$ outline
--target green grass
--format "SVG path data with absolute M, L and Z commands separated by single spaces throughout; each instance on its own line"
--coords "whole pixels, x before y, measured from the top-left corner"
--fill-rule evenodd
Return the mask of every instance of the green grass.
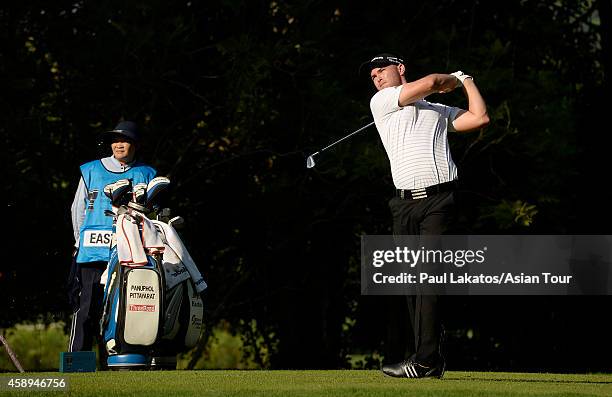
M 557 374 L 462 372 L 447 372 L 444 379 L 424 379 L 414 380 L 389 378 L 376 371 L 353 370 L 313 371 L 263 371 L 214 370 L 210 371 L 103 372 L 79 374 L 31 373 L 27 376 L 68 376 L 70 384 L 69 396 L 99 396 L 104 397 L 129 395 L 138 396 L 285 396 L 431 396 L 441 397 L 462 396 L 612 396 L 612 374 L 591 374 L 587 375 Z M 4 394 L 20 396 L 41 394 L 21 391 Z M 3 378 L 10 374 L 0 374 Z

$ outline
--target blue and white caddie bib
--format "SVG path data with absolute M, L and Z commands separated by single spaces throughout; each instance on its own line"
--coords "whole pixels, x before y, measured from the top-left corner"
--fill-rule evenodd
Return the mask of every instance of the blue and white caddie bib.
M 82 165 L 80 169 L 87 191 L 87 199 L 84 222 L 80 230 L 80 246 L 76 261 L 82 263 L 101 261 L 107 262 L 109 258 L 112 233 L 112 217 L 106 216 L 104 212 L 112 209 L 112 204 L 109 198 L 103 192 L 105 186 L 121 179 L 130 179 L 133 186 L 139 183 L 147 183 L 156 176 L 156 170 L 146 165 L 137 163 L 124 172 L 113 172 L 106 169 L 100 160 L 95 160 Z

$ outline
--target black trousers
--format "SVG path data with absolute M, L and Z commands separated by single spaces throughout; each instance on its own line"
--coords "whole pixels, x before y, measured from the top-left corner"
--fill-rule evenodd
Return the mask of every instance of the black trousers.
M 440 297 L 436 295 L 421 293 L 405 297 L 389 296 L 390 320 L 387 337 L 388 345 L 387 351 L 388 357 L 386 361 L 391 362 L 400 361 L 404 358 L 411 358 L 424 365 L 435 365 L 441 360 L 442 326 L 440 315 Z M 454 192 L 444 192 L 419 200 L 405 200 L 395 197 L 390 200 L 389 204 L 393 218 L 393 235 L 428 235 L 435 236 L 443 234 L 450 228 L 454 215 Z M 397 311 L 406 313 L 406 309 L 408 313 L 408 321 L 398 316 Z
M 94 339 L 101 343 L 99 336 L 99 322 L 102 315 L 103 297 L 104 288 L 100 283 L 101 276 L 106 268 L 106 262 L 76 263 L 75 258 L 73 258 L 71 273 L 72 280 L 69 281 L 69 297 L 73 310 L 69 344 L 68 351 L 72 352 L 81 351 L 91 351 Z

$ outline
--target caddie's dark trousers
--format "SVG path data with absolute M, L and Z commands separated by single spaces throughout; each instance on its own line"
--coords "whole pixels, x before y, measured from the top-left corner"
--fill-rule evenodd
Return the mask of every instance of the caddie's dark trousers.
M 413 358 L 418 362 L 425 365 L 436 365 L 441 358 L 442 326 L 440 317 L 439 296 L 428 294 L 419 294 L 403 297 L 389 297 L 393 298 L 405 298 L 410 320 L 404 330 L 399 327 L 404 333 L 397 338 L 390 335 L 389 340 L 392 345 L 394 340 L 403 339 L 404 346 L 399 345 L 392 355 L 402 354 L 406 358 Z M 454 213 L 454 192 L 444 192 L 419 200 L 406 200 L 395 197 L 390 200 L 389 204 L 393 218 L 393 235 L 430 235 L 434 236 L 444 234 L 450 226 Z M 394 302 L 395 306 L 399 308 L 404 307 L 403 302 Z M 388 313 L 396 318 L 390 324 L 397 323 L 397 313 Z M 401 361 L 397 357 L 390 357 L 390 361 Z M 394 349 L 393 345 L 388 347 Z
M 69 298 L 73 307 L 73 311 L 68 350 L 72 352 L 81 351 L 88 351 L 92 350 L 93 338 L 99 339 L 99 322 L 102 314 L 103 296 L 103 287 L 100 283 L 101 276 L 106 267 L 106 262 L 76 263 L 74 257 L 71 274 L 76 278 L 72 280 L 73 287 L 69 290 Z

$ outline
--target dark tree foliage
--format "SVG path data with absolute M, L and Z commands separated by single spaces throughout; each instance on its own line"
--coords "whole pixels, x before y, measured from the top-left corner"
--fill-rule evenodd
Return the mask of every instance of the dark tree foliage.
M 402 329 L 402 313 L 392 310 L 383 297 L 362 297 L 359 288 L 360 235 L 390 233 L 390 216 L 386 202 L 392 191 L 387 158 L 373 128 L 319 156 L 316 169 L 305 169 L 305 156 L 370 121 L 369 98 L 374 93 L 367 76 L 358 75 L 359 64 L 378 52 L 392 51 L 405 56 L 409 81 L 433 72 L 463 71 L 474 75 L 489 107 L 492 124 L 481 131 L 449 138 L 463 183 L 457 232 L 480 234 L 608 234 L 610 222 L 608 174 L 611 6 L 609 0 L 519 1 L 498 2 L 446 0 L 431 2 L 393 1 L 362 6 L 350 1 L 145 1 L 6 1 L 0 10 L 0 113 L 5 152 L 7 212 L 5 257 L 0 268 L 0 327 L 43 316 L 46 321 L 68 318 L 64 287 L 73 243 L 69 209 L 79 177 L 78 165 L 109 152 L 97 145 L 99 134 L 123 118 L 138 121 L 145 129 L 144 158 L 174 182 L 170 205 L 188 221 L 182 236 L 210 285 L 206 298 L 207 324 L 211 327 L 224 318 L 242 335 L 260 363 L 275 368 L 346 368 L 348 354 L 366 354 L 365 366 L 376 365 L 376 353 L 389 354 L 390 328 Z M 450 297 L 446 299 L 448 352 L 451 368 L 571 371 L 609 369 L 610 346 L 609 297 Z M 465 107 L 465 99 L 460 93 L 432 96 L 432 100 Z

